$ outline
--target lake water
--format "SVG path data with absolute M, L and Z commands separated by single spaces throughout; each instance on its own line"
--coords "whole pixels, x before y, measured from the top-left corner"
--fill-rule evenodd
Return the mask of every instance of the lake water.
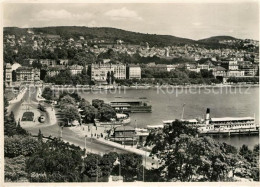
M 81 93 L 79 92 L 82 97 L 91 102 L 92 99 L 101 99 L 107 102 L 121 100 L 142 100 L 152 105 L 152 113 L 135 113 L 131 114 L 131 126 L 136 126 L 140 128 L 145 127 L 148 125 L 155 125 L 162 124 L 162 120 L 181 119 L 183 105 L 185 102 L 184 114 L 184 118 L 187 119 L 200 117 L 204 117 L 206 112 L 206 107 L 211 109 L 210 117 L 238 117 L 255 116 L 257 124 L 259 120 L 259 87 L 244 88 L 236 87 L 237 88 L 223 87 L 218 88 L 185 88 L 153 89 L 141 90 L 135 89 L 123 90 L 106 90 Z M 224 141 L 233 145 L 239 147 L 243 144 L 247 144 L 251 148 L 260 141 L 259 140 L 258 136 L 247 136 L 239 137 L 231 137 L 215 138 L 220 141 Z

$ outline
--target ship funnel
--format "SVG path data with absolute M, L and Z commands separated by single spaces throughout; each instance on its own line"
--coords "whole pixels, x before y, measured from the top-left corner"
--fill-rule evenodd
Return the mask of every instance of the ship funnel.
M 206 125 L 210 124 L 209 123 L 210 115 L 210 108 L 207 108 L 206 115 Z

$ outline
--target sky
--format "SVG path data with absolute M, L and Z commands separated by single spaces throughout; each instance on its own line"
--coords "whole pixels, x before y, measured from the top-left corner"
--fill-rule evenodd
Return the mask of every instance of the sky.
M 136 4 L 132 3 L 87 3 L 70 4 L 66 3 L 53 3 L 49 4 L 45 3 L 7 3 L 3 5 L 3 23 L 4 27 L 13 26 L 26 28 L 31 27 L 60 26 L 76 26 L 99 27 L 112 27 L 137 32 L 153 34 L 173 35 L 174 36 L 193 39 L 197 40 L 214 36 L 227 35 L 243 39 L 247 38 L 252 39 L 259 40 L 259 11 L 257 1 L 251 1 L 246 2 L 228 3 L 150 3 L 140 3 Z

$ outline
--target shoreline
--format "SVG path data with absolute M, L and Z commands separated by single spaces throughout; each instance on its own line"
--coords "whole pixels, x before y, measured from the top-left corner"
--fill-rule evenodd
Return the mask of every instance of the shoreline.
M 75 90 L 80 91 L 78 90 L 87 91 L 97 91 L 104 90 L 102 91 L 111 90 L 121 90 L 119 89 L 126 90 L 139 90 L 158 89 L 165 89 L 174 88 L 179 89 L 198 88 L 242 88 L 255 87 L 259 87 L 259 84 L 225 84 L 221 85 L 154 85 L 142 86 L 138 85 L 126 86 L 116 86 L 112 88 L 100 87 L 95 86 L 93 87 L 89 87 L 89 85 L 68 86 L 64 85 L 50 85 L 52 86 L 46 85 L 47 86 L 51 87 L 52 90 Z

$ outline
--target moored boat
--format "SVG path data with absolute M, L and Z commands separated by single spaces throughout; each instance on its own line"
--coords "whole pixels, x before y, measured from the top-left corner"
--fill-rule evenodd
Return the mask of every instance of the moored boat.
M 181 121 L 183 121 L 187 124 L 192 126 L 193 127 L 197 128 L 198 132 L 203 135 L 226 134 L 230 135 L 233 134 L 259 134 L 259 125 L 255 123 L 255 117 L 228 117 L 214 118 L 210 118 L 210 110 L 211 109 L 207 108 L 206 117 L 205 119 L 181 119 Z M 162 122 L 165 125 L 170 124 L 175 120 L 170 120 Z

